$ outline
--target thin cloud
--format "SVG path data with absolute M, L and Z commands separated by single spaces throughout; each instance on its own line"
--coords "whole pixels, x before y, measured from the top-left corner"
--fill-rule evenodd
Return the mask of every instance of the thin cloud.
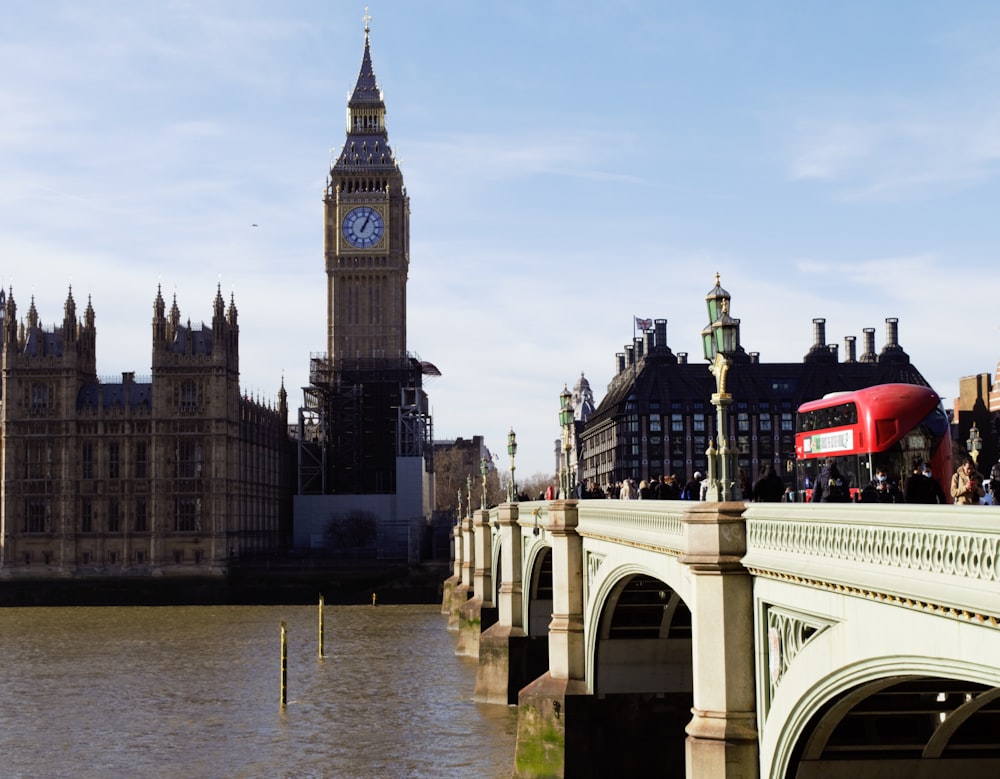
M 834 185 L 839 197 L 848 200 L 896 200 L 912 197 L 925 197 L 995 179 L 1000 173 L 1000 144 L 996 132 L 1000 125 L 1000 111 L 953 111 L 941 106 L 927 111 L 924 116 L 897 115 L 865 120 L 837 118 L 825 120 L 815 118 L 801 122 L 792 145 L 795 150 L 789 163 L 790 177 L 794 180 L 819 180 Z
M 551 175 L 624 184 L 644 183 L 642 178 L 622 172 L 621 164 L 628 155 L 620 153 L 620 147 L 630 148 L 636 144 L 620 135 L 604 134 L 561 128 L 552 129 L 548 136 L 533 135 L 526 139 L 522 127 L 505 134 L 489 133 L 452 135 L 436 140 L 408 141 L 406 145 L 430 165 L 431 161 L 448 160 L 452 170 L 464 178 L 479 179 L 491 182 L 540 175 Z M 606 167 L 595 163 L 601 160 L 608 160 Z

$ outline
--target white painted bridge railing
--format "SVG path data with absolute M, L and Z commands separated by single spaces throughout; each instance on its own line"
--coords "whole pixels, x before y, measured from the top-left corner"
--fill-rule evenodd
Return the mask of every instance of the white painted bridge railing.
M 742 563 L 753 573 L 786 578 L 804 586 L 813 586 L 885 601 L 939 615 L 943 614 L 997 626 L 1000 618 L 1000 511 L 973 506 L 920 507 L 904 504 L 863 504 L 831 509 L 819 505 L 806 512 L 794 504 L 750 504 L 744 514 L 747 524 L 747 551 Z

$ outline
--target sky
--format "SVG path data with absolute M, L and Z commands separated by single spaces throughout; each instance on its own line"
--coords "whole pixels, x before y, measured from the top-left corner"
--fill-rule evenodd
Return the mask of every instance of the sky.
M 764 362 L 799 362 L 813 343 L 813 318 L 825 318 L 829 344 L 875 327 L 877 350 L 885 343 L 886 317 L 899 318 L 899 343 L 950 408 L 962 376 L 996 372 L 1000 353 L 1000 240 L 1000 4 L 991 1 L 623 0 L 370 1 L 371 54 L 387 108 L 388 135 L 412 201 L 407 348 L 442 371 L 427 381 L 436 440 L 481 435 L 505 472 L 507 430 L 518 434 L 517 477 L 554 471 L 560 392 L 584 374 L 600 403 L 638 318 L 667 318 L 670 349 L 702 361 L 699 334 L 708 321 L 705 299 L 719 273 L 745 346 Z M 322 194 L 330 163 L 345 141 L 346 100 L 357 79 L 364 46 L 364 2 L 236 0 L 133 2 L 42 0 L 8 5 L 0 31 L 0 276 L 24 317 L 32 297 L 44 326 L 59 325 L 70 286 L 80 314 L 89 298 L 96 313 L 98 374 L 114 382 L 123 371 L 150 374 L 152 306 L 159 286 L 194 325 L 210 321 L 217 287 L 239 310 L 241 382 L 248 394 L 273 404 L 283 382 L 296 418 L 311 356 L 326 351 Z

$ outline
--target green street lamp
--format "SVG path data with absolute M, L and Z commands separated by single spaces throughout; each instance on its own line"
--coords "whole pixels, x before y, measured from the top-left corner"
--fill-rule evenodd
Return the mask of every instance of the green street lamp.
M 706 295 L 709 323 L 702 331 L 702 340 L 705 359 L 711 363 L 709 368 L 716 381 L 716 391 L 710 399 L 717 411 L 716 434 L 717 448 L 710 440 L 707 452 L 709 466 L 707 499 L 713 501 L 738 500 L 742 498 L 740 487 L 735 481 L 734 452 L 728 445 L 727 424 L 727 408 L 732 402 L 732 395 L 726 391 L 726 381 L 732 358 L 739 348 L 739 319 L 732 318 L 729 314 L 730 295 L 720 285 L 719 275 L 717 272 L 715 288 Z
M 508 487 L 508 502 L 517 502 L 517 492 L 515 480 L 515 457 L 517 449 L 516 436 L 512 427 L 508 433 L 507 442 L 507 451 L 510 458 L 510 483 Z
M 982 437 L 975 422 L 973 422 L 967 442 L 967 449 L 975 464 L 978 468 L 978 457 L 983 445 Z
M 563 430 L 563 454 L 560 477 L 561 497 L 566 500 L 571 497 L 572 476 L 570 465 L 570 455 L 572 446 L 571 437 L 571 432 L 574 419 L 574 413 L 572 403 L 572 395 L 565 384 L 564 389 L 560 395 L 560 409 L 559 416 L 560 424 Z

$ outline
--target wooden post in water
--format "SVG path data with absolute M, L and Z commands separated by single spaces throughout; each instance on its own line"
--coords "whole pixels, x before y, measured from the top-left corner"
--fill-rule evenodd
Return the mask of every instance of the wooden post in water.
M 318 620 L 318 655 L 319 659 L 324 659 L 324 598 L 321 593 L 319 597 Z
M 281 620 L 280 675 L 280 704 L 283 709 L 286 705 L 287 699 L 287 635 L 286 622 Z

